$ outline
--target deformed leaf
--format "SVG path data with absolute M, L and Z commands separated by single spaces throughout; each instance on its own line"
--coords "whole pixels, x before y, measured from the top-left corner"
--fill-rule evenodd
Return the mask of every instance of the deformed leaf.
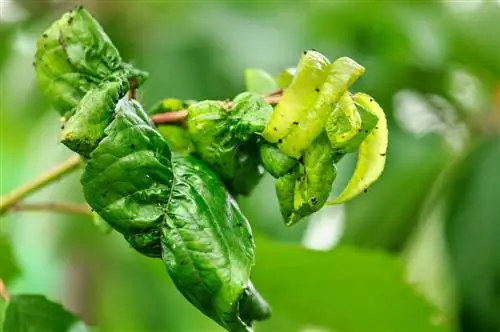
M 8 303 L 5 313 L 3 328 L 3 332 L 20 332 L 45 331 L 70 332 L 75 325 L 82 324 L 76 316 L 66 310 L 60 305 L 48 300 L 44 296 L 38 295 L 13 295 Z
M 333 108 L 351 85 L 364 73 L 364 68 L 353 60 L 347 57 L 343 57 L 336 60 L 326 69 L 327 75 L 322 85 L 316 87 L 318 90 L 315 101 L 305 114 L 299 119 L 297 124 L 291 129 L 278 146 L 283 153 L 295 158 L 299 158 L 304 152 L 321 133 L 324 129 L 327 119 Z
M 244 92 L 235 97 L 233 101 L 233 107 L 229 115 L 229 129 L 235 137 L 244 142 L 248 141 L 252 136 L 261 134 L 270 118 L 273 111 L 272 106 L 265 102 L 262 97 L 254 93 Z
M 127 239 L 136 250 L 151 257 L 161 257 L 171 277 L 181 293 L 202 312 L 230 331 L 251 331 L 251 321 L 265 318 L 265 307 L 262 303 L 258 306 L 247 304 L 256 302 L 258 295 L 250 286 L 250 271 L 254 261 L 254 246 L 249 224 L 217 175 L 204 164 L 194 157 L 171 153 L 166 142 L 151 125 L 140 105 L 133 101 L 123 100 L 117 107 L 115 118 L 105 130 L 106 136 L 92 153 L 82 176 L 82 182 L 86 199 L 92 208 Z M 244 301 L 245 312 L 243 316 L 239 312 L 239 301 Z
M 296 68 L 287 68 L 278 75 L 275 78 L 276 81 L 280 89 L 281 88 L 287 88 L 291 83 L 296 73 Z
M 292 169 L 292 168 L 299 163 L 296 159 L 289 157 L 281 152 L 274 144 L 264 143 L 260 145 L 260 156 L 262 163 L 264 167 L 272 176 L 276 178 L 280 177 L 284 175 Z
M 259 69 L 252 69 L 250 68 L 245 70 L 245 81 L 246 91 L 259 94 L 267 94 L 272 92 L 278 89 L 278 85 L 273 77 L 269 74 L 263 70 Z
M 296 74 L 290 84 L 284 91 L 283 95 L 275 109 L 263 133 L 263 137 L 271 143 L 275 143 L 284 138 L 299 122 L 312 107 L 316 101 L 319 89 L 324 82 L 328 73 L 327 68 L 330 63 L 328 59 L 321 54 L 315 51 L 306 51 L 299 61 Z
M 118 79 L 123 77 L 126 81 L 134 81 L 134 85 L 138 86 L 146 79 L 147 73 L 138 70 L 123 62 L 116 48 L 100 26 L 86 10 L 81 7 L 78 7 L 64 15 L 47 29 L 37 41 L 37 48 L 35 56 L 35 68 L 38 82 L 40 87 L 52 101 L 54 107 L 65 117 L 72 116 L 74 108 L 89 90 L 96 87 L 103 81 L 110 79 Z
M 276 190 L 282 214 L 287 225 L 291 225 L 323 207 L 328 198 L 331 191 L 331 187 L 336 176 L 336 167 L 334 163 L 334 154 L 329 145 L 328 137 L 323 133 L 305 153 L 303 157 L 303 161 L 289 173 L 277 179 L 276 184 Z
M 354 101 L 378 118 L 377 126 L 373 130 L 360 145 L 357 163 L 353 175 L 340 195 L 331 201 L 327 202 L 328 205 L 343 203 L 355 197 L 367 189 L 381 174 L 384 168 L 385 164 L 388 141 L 388 130 L 385 115 L 381 107 L 368 95 L 361 93 L 354 94 Z

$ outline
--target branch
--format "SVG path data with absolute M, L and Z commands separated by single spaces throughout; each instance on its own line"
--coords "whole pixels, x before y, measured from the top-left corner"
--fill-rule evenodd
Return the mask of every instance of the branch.
M 9 302 L 10 300 L 10 294 L 8 292 L 3 280 L 1 278 L 0 280 L 0 298 L 2 298 L 5 302 Z
M 43 174 L 33 181 L 28 183 L 0 198 L 0 216 L 4 214 L 24 198 L 30 194 L 56 181 L 65 175 L 77 169 L 80 164 L 80 156 L 74 156 L 65 161 L 51 170 Z
M 152 122 L 157 125 L 161 124 L 165 124 L 178 123 L 183 121 L 187 117 L 188 113 L 187 109 L 183 109 L 178 111 L 172 112 L 168 112 L 156 114 L 151 117 Z M 279 90 L 263 98 L 268 104 L 274 105 L 278 103 L 281 98 L 282 94 L 282 90 Z M 230 101 L 220 101 L 221 105 L 229 111 L 235 105 Z
M 26 203 L 22 204 L 17 204 L 12 207 L 10 211 L 24 211 L 31 212 L 36 211 L 43 211 L 65 213 L 80 214 L 88 217 L 92 217 L 92 213 L 90 207 L 85 204 L 63 203 Z

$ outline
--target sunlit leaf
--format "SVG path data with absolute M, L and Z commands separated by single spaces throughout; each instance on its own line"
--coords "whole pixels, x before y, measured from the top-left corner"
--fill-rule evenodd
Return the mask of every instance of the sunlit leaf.
M 278 85 L 273 77 L 269 74 L 263 70 L 259 69 L 245 69 L 245 82 L 246 90 L 249 92 L 261 94 L 267 94 L 272 92 L 278 89 Z

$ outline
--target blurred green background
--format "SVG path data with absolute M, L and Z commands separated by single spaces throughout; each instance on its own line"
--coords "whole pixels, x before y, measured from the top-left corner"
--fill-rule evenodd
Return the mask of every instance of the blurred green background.
M 147 108 L 165 96 L 189 99 L 229 99 L 244 89 L 243 73 L 245 68 L 262 68 L 274 74 L 295 65 L 302 51 L 313 47 L 331 59 L 349 55 L 368 69 L 353 90 L 364 91 L 375 97 L 388 115 L 390 138 L 386 170 L 378 182 L 364 195 L 345 205 L 326 208 L 292 228 L 286 228 L 281 219 L 271 178 L 265 178 L 252 195 L 239 201 L 256 234 L 256 262 L 252 280 L 273 308 L 273 318 L 256 326 L 256 331 L 341 332 L 500 331 L 500 150 L 497 136 L 500 126 L 500 1 L 492 1 L 179 1 L 98 1 L 0 1 L 0 30 L 1 194 L 6 193 L 72 155 L 58 141 L 60 131 L 58 117 L 37 89 L 32 65 L 37 37 L 63 12 L 82 3 L 103 25 L 125 60 L 150 72 L 150 78 L 139 92 L 139 99 Z M 221 331 L 219 327 L 194 309 L 176 290 L 160 261 L 148 259 L 130 249 L 117 233 L 105 234 L 84 217 L 31 212 L 9 214 L 0 220 L 0 274 L 11 294 L 40 293 L 60 303 L 100 331 Z M 28 198 L 32 202 L 84 202 L 77 174 L 72 175 Z M 355 161 L 355 155 L 342 162 L 334 193 L 347 182 Z M 18 267 L 10 261 L 9 241 Z

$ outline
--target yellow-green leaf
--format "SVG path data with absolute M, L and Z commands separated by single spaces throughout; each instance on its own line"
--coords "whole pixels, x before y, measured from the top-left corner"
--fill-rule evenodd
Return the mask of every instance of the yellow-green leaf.
M 354 173 L 349 182 L 340 195 L 332 201 L 327 202 L 327 205 L 330 205 L 343 203 L 355 197 L 364 191 L 374 182 L 378 179 L 384 169 L 386 158 L 386 154 L 388 142 L 388 131 L 386 118 L 383 110 L 369 95 L 362 93 L 358 93 L 354 95 L 354 101 L 359 104 L 367 110 L 377 116 L 379 120 L 375 128 L 360 145 L 358 158 Z

